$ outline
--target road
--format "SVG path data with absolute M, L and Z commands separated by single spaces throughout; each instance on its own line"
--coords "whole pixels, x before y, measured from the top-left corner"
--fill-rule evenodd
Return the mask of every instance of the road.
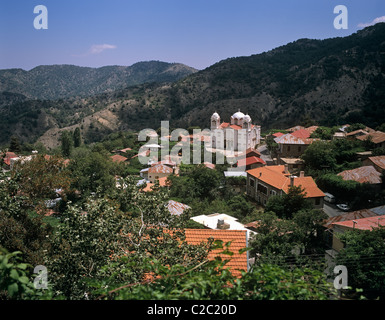
M 267 165 L 273 165 L 274 163 L 267 148 L 266 144 L 264 144 L 260 146 L 256 149 L 261 153 L 261 159 L 265 161 Z
M 347 213 L 343 211 L 338 209 L 336 206 L 325 201 L 324 200 L 324 205 L 323 209 L 326 214 L 330 217 L 333 217 L 338 216 L 342 214 Z

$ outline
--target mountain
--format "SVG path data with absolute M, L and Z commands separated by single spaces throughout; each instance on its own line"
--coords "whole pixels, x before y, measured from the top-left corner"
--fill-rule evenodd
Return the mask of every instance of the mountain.
M 92 95 L 98 90 L 91 86 L 88 98 L 70 98 L 53 101 L 35 102 L 28 101 L 28 94 L 24 91 L 18 92 L 7 89 L 7 94 L 0 98 L 0 106 L 2 101 L 19 100 L 13 104 L 0 107 L 0 128 L 2 120 L 12 119 L 13 123 L 11 127 L 7 126 L 8 134 L 14 129 L 21 139 L 35 138 L 41 133 L 40 141 L 51 147 L 57 145 L 60 131 L 80 127 L 87 142 L 94 141 L 113 131 L 130 129 L 159 128 L 161 120 L 170 120 L 170 126 L 175 128 L 192 126 L 209 127 L 210 117 L 214 111 L 219 113 L 223 121 L 228 121 L 231 115 L 239 109 L 252 117 L 254 123 L 262 125 L 262 131 L 266 131 L 270 128 L 287 128 L 297 124 L 308 125 L 315 124 L 332 126 L 339 124 L 359 122 L 374 128 L 385 122 L 385 23 L 379 23 L 346 37 L 321 40 L 302 39 L 260 54 L 226 59 L 198 72 L 193 73 L 173 83 L 146 83 L 97 95 Z M 33 124 L 37 130 L 33 136 L 27 134 Z M 40 118 L 36 118 L 36 114 L 30 110 L 40 110 Z M 32 123 L 26 117 L 35 116 Z M 0 134 L 4 142 L 8 135 Z M 72 79 L 73 83 L 82 82 L 78 79 Z
M 252 117 L 253 121 L 262 125 L 263 130 L 272 127 L 287 128 L 300 122 L 316 122 L 323 125 L 333 125 L 346 122 L 365 122 L 375 127 L 385 121 L 385 24 L 381 23 L 365 29 L 347 37 L 321 40 L 302 39 L 261 54 L 224 60 L 175 84 L 172 88 L 169 97 L 172 101 L 168 108 L 171 118 L 177 120 L 174 126 L 199 125 L 208 126 L 209 117 L 216 110 L 223 119 L 228 119 L 238 108 Z
M 131 86 L 149 82 L 173 82 L 193 73 L 198 70 L 181 64 L 156 61 L 148 61 L 146 62 L 139 62 L 131 66 L 109 66 L 98 68 L 81 67 L 72 65 L 63 65 L 39 66 L 29 71 L 18 69 L 10 69 L 0 70 L 0 92 L 9 92 L 21 94 L 31 99 L 37 99 L 52 100 L 77 96 L 87 97 L 98 94 L 113 91 Z

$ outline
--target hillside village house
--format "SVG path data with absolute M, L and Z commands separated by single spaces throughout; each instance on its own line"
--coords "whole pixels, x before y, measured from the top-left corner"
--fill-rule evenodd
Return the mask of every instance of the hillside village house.
M 384 227 L 385 225 L 385 216 L 370 216 L 372 217 L 367 217 L 359 219 L 341 221 L 332 223 L 331 226 L 333 234 L 332 245 L 332 249 L 338 252 L 344 248 L 344 244 L 340 239 L 339 234 L 343 233 L 349 230 L 361 230 L 370 231 L 375 228 Z
M 247 172 L 247 194 L 261 204 L 265 205 L 271 196 L 287 194 L 291 186 L 301 186 L 306 192 L 305 198 L 312 202 L 314 209 L 323 209 L 323 200 L 325 195 L 317 186 L 312 177 L 305 177 L 302 171 L 299 177 L 291 175 L 287 166 L 279 165 L 275 166 L 268 166 L 252 169 Z
M 364 141 L 369 139 L 375 146 L 375 148 L 385 148 L 385 133 L 380 131 L 372 131 L 365 135 L 360 135 L 355 138 L 361 141 Z
M 140 174 L 142 178 L 146 179 L 147 180 L 151 183 L 155 183 L 155 181 L 160 179 L 161 178 L 166 178 L 170 175 L 174 173 L 174 169 L 171 167 L 167 165 L 163 164 L 156 164 L 148 168 L 141 170 Z
M 369 157 L 362 162 L 364 166 L 372 166 L 380 173 L 382 173 L 385 168 L 385 156 L 372 156 L 374 157 Z
M 283 158 L 299 158 L 305 151 L 309 145 L 313 143 L 314 139 L 308 138 L 297 137 L 291 133 L 289 133 L 276 138 L 274 140 L 278 145 L 277 155 L 278 159 Z
M 346 170 L 342 172 L 338 173 L 338 176 L 341 176 L 343 180 L 347 180 L 345 181 L 352 180 L 361 183 L 366 183 L 370 184 L 373 188 L 374 191 L 380 191 L 381 189 L 381 185 L 382 181 L 381 177 L 381 173 L 376 170 L 374 166 L 363 166 L 358 168 L 350 170 Z
M 211 129 L 212 133 L 211 138 L 212 139 L 211 143 L 213 148 L 225 150 L 242 151 L 251 148 L 253 148 L 260 143 L 261 127 L 257 125 L 252 124 L 252 120 L 250 116 L 239 111 L 232 115 L 229 122 L 222 122 L 219 114 L 215 112 L 211 117 Z

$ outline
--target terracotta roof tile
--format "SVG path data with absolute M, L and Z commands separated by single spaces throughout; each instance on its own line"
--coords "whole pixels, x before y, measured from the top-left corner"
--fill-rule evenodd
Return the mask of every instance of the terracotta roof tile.
M 266 163 L 265 161 L 258 157 L 254 156 L 250 157 L 249 157 L 242 159 L 238 160 L 237 162 L 237 166 L 251 165 L 252 164 L 260 163 L 265 165 Z
M 225 267 L 229 269 L 234 276 L 241 276 L 241 270 L 247 271 L 247 253 L 243 251 L 240 255 L 239 250 L 247 248 L 246 239 L 246 231 L 242 230 L 223 230 L 201 229 L 185 229 L 186 242 L 193 245 L 197 245 L 208 241 L 211 237 L 215 240 L 222 240 L 224 245 L 231 241 L 229 249 L 233 254 L 232 256 L 219 253 L 223 251 L 223 249 L 216 249 L 210 252 L 208 258 L 213 259 L 218 256 L 225 260 L 230 260 Z
M 290 134 L 298 138 L 305 139 L 309 138 L 311 133 L 310 132 L 309 130 L 303 129 L 299 129 L 301 130 L 297 130 L 294 132 Z
M 120 162 L 118 163 L 124 162 L 128 160 L 129 159 L 120 155 L 114 155 L 112 156 L 111 157 L 112 161 L 115 162 Z
M 369 209 L 364 209 L 346 213 L 336 216 L 328 218 L 325 222 L 324 227 L 328 228 L 332 227 L 332 224 L 339 222 L 354 220 L 370 217 L 385 215 L 385 206 L 379 206 L 381 207 L 377 207 Z
M 344 227 L 353 229 L 367 230 L 371 230 L 380 226 L 385 226 L 385 217 L 377 216 L 373 216 L 371 217 L 370 217 L 358 219 L 343 221 L 333 223 L 333 225 L 343 226 Z M 355 221 L 356 223 L 352 222 Z
M 252 169 L 247 171 L 247 173 L 257 178 L 261 181 L 287 193 L 291 184 L 290 174 L 286 174 L 284 165 L 280 165 L 276 166 L 266 166 Z M 294 186 L 300 186 L 305 190 L 306 194 L 305 198 L 322 197 L 325 195 L 317 186 L 312 177 L 294 177 Z
M 6 165 L 10 166 L 10 160 L 14 158 L 15 158 L 19 157 L 13 152 L 6 152 L 4 159 L 5 160 L 3 160 Z M 1 158 L 3 155 L 4 154 L 1 154 Z

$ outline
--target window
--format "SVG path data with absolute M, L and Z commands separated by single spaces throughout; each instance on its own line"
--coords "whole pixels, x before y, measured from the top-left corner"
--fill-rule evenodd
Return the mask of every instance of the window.
M 268 192 L 267 187 L 264 186 L 260 184 L 258 184 L 257 189 L 257 191 L 262 193 L 266 195 L 268 194 Z
M 298 152 L 301 152 L 301 146 L 298 146 Z
M 252 179 L 249 180 L 249 185 L 252 187 L 254 187 L 254 180 Z
M 320 205 L 321 199 L 320 198 L 316 198 L 315 201 L 315 205 Z
M 290 152 L 290 146 L 287 146 L 287 151 Z
M 270 195 L 274 196 L 278 193 L 274 190 L 271 190 L 270 193 Z

